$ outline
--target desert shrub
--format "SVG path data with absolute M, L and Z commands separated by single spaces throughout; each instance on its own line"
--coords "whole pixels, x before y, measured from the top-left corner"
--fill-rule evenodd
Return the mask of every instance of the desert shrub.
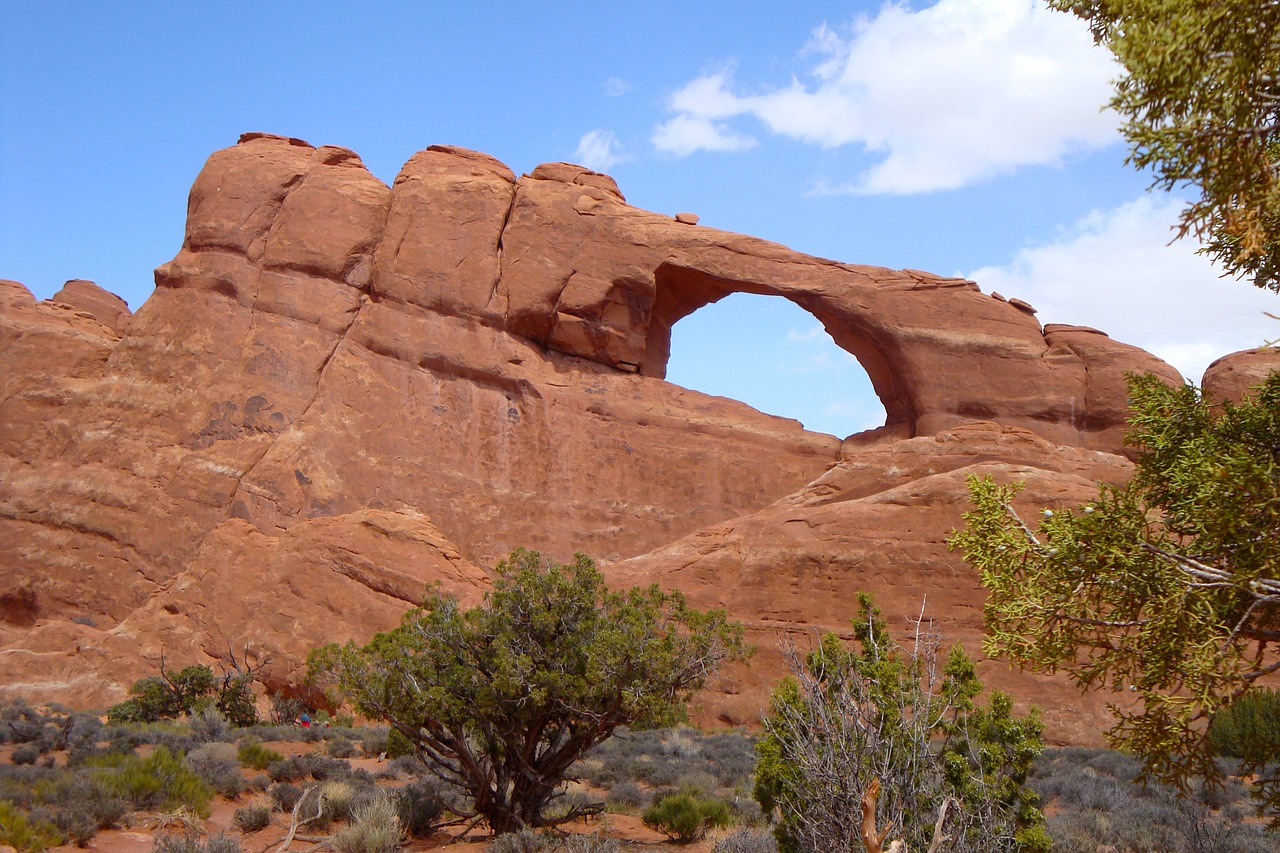
M 230 798 L 237 796 L 245 789 L 236 747 L 228 743 L 214 742 L 195 749 L 186 756 L 185 763 L 221 795 Z
M 106 756 L 90 761 L 95 777 L 111 795 L 119 797 L 139 809 L 151 809 L 162 808 L 172 810 L 186 807 L 202 817 L 207 817 L 213 793 L 208 784 L 165 747 L 159 747 L 150 755 L 142 759 L 136 755 Z
M 34 853 L 62 843 L 63 836 L 56 826 L 47 821 L 31 818 L 10 801 L 0 800 L 0 844 L 12 847 L 20 853 Z
M 252 689 L 253 674 L 240 672 L 233 668 L 217 678 L 208 666 L 196 663 L 175 672 L 166 669 L 162 659 L 159 676 L 148 676 L 138 680 L 130 687 L 130 698 L 108 709 L 108 721 L 114 723 L 142 723 L 193 715 L 205 708 L 215 708 L 227 723 L 236 726 L 249 726 L 258 722 Z
M 557 842 L 554 837 L 546 833 L 540 833 L 528 828 L 500 835 L 488 843 L 485 848 L 485 853 L 552 853 L 555 849 Z
M 619 842 L 615 839 L 589 835 L 571 835 L 564 839 L 558 849 L 564 853 L 620 853 L 621 847 Z
M 374 726 L 359 730 L 358 738 L 360 742 L 363 755 L 371 758 L 388 752 L 389 730 L 386 726 Z
M 276 805 L 277 810 L 284 812 L 290 812 L 301 798 L 303 790 L 300 786 L 287 783 L 275 783 L 268 788 L 268 794 Z
M 724 801 L 690 792 L 665 795 L 643 811 L 642 820 L 645 826 L 662 833 L 681 844 L 702 838 L 710 829 L 726 827 L 731 821 L 731 810 Z
M 341 761 L 314 754 L 300 755 L 273 762 L 267 766 L 267 772 L 274 781 L 293 781 L 302 779 L 308 776 L 318 781 L 343 778 L 352 775 L 350 765 L 345 761 Z
M 53 812 L 53 820 L 73 842 L 81 846 L 99 830 L 115 827 L 128 811 L 128 803 L 118 796 L 111 793 L 101 781 L 87 774 L 71 772 L 63 772 L 54 779 L 37 787 L 39 797 Z
M 426 769 L 425 765 L 414 755 L 403 755 L 396 758 L 389 763 L 387 768 L 388 772 L 398 776 L 406 776 L 413 777 L 420 776 Z
M 575 774 L 593 785 L 608 790 L 622 782 L 642 782 L 652 787 L 682 787 L 685 781 L 696 778 L 707 790 L 750 785 L 755 763 L 754 739 L 737 731 L 704 736 L 691 728 L 638 731 L 620 730 L 615 736 L 592 750 L 575 768 Z
M 1047 825 L 1054 842 L 1053 853 L 1097 853 L 1102 850 L 1133 851 L 1159 850 L 1163 853 L 1257 853 L 1280 851 L 1280 838 L 1244 820 L 1239 807 L 1246 801 L 1247 791 L 1238 782 L 1186 795 L 1159 783 L 1143 784 L 1136 780 L 1141 766 L 1135 758 L 1111 750 L 1067 748 L 1048 751 L 1037 761 L 1030 782 L 1050 811 Z M 1213 798 L 1217 812 L 1211 810 L 1204 800 Z
M 1214 717 L 1208 732 L 1208 742 L 1215 754 L 1257 762 L 1273 761 L 1280 757 L 1280 692 L 1267 688 L 1259 688 L 1245 693 Z
M 194 710 L 188 717 L 188 722 L 192 735 L 197 741 L 208 743 L 226 740 L 231 728 L 227 718 L 217 707 L 210 705 L 204 705 Z
M 52 812 L 47 817 L 58 829 L 66 840 L 78 847 L 85 847 L 98 831 L 99 827 L 96 817 L 87 810 L 75 807 Z
M 607 805 L 616 810 L 632 811 L 640 809 L 648 805 L 652 798 L 652 795 L 635 782 L 625 781 L 615 785 L 609 790 L 606 800 Z
M 379 795 L 361 803 L 352 810 L 352 824 L 336 833 L 333 840 L 334 848 L 341 853 L 394 853 L 404 841 L 404 831 L 401 827 L 397 805 L 387 795 Z
M 233 839 L 220 833 L 203 840 L 194 832 L 164 833 L 157 836 L 152 853 L 243 853 L 239 843 Z
M 388 732 L 386 750 L 388 757 L 394 759 L 405 757 L 416 757 L 416 749 L 411 741 L 397 729 L 391 727 Z
M 16 765 L 34 765 L 40 756 L 40 749 L 33 743 L 25 743 L 15 748 L 11 756 L 12 763 Z
M 441 815 L 445 810 L 445 801 L 430 779 L 418 779 L 405 786 L 399 791 L 396 802 L 401 826 L 411 837 L 425 837 L 433 832 Z
M 291 726 L 307 709 L 305 704 L 296 697 L 287 695 L 282 692 L 277 692 L 272 696 L 271 703 L 270 722 L 276 726 Z
M 269 807 L 263 804 L 254 804 L 249 806 L 236 809 L 233 820 L 237 828 L 243 833 L 252 833 L 263 829 L 271 824 L 271 811 Z
M 721 839 L 717 840 L 712 849 L 712 853 L 777 853 L 777 844 L 771 832 L 767 830 L 755 828 L 742 828 Z
M 323 814 L 329 820 L 336 821 L 347 820 L 351 818 L 357 792 L 356 787 L 349 782 L 336 780 L 324 781 L 320 786 L 320 791 L 324 801 Z
M 237 749 L 237 756 L 239 763 L 244 767 L 257 770 L 267 770 L 272 763 L 284 760 L 284 756 L 254 740 L 244 740 Z
M 338 759 L 346 759 L 355 756 L 356 750 L 354 743 L 350 740 L 344 737 L 338 737 L 328 741 L 326 751 L 330 757 Z

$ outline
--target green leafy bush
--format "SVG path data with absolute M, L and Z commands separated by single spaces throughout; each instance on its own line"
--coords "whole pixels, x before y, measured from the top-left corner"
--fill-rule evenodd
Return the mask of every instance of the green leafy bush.
M 702 838 L 710 829 L 726 827 L 731 821 L 730 806 L 721 800 L 687 792 L 665 796 L 644 810 L 642 820 L 646 826 L 664 834 L 680 843 L 686 843 Z
M 0 844 L 12 847 L 20 853 L 34 853 L 62 843 L 63 837 L 55 825 L 46 821 L 32 819 L 12 803 L 6 800 L 0 800 Z
M 1215 754 L 1260 763 L 1275 761 L 1280 757 L 1280 692 L 1267 688 L 1258 688 L 1244 694 L 1214 718 L 1208 732 L 1209 744 Z
M 165 747 L 160 746 L 148 757 L 114 754 L 91 759 L 88 765 L 94 768 L 94 776 L 107 792 L 128 802 L 138 809 L 162 809 L 173 810 L 186 807 L 202 817 L 207 817 L 213 792 L 209 785 Z
M 199 664 L 190 665 L 176 672 L 168 672 L 161 661 L 161 676 L 148 676 L 138 680 L 130 688 L 131 698 L 110 708 L 107 720 L 112 723 L 129 723 L 152 722 L 193 714 L 205 708 L 215 708 L 227 723 L 239 727 L 254 725 L 258 720 L 252 688 L 253 678 L 251 674 L 231 670 L 218 679 L 207 665 Z
M 267 770 L 272 763 L 284 760 L 284 756 L 256 741 L 246 740 L 240 744 L 236 755 L 241 765 L 247 768 L 258 770 Z

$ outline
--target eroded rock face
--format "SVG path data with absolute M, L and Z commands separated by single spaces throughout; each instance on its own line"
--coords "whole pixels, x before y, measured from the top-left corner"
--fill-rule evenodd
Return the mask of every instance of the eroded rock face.
M 289 682 L 311 646 L 389 628 L 429 582 L 476 601 L 488 582 L 484 568 L 519 544 L 565 558 L 578 549 L 604 560 L 616 582 L 663 582 L 749 622 L 763 648 L 772 632 L 841 626 L 853 613 L 853 590 L 872 589 L 892 617 L 917 612 L 925 594 L 946 629 L 978 651 L 977 581 L 942 542 L 962 511 L 967 472 L 1028 479 L 1028 501 L 1083 500 L 1099 480 L 1123 480 L 1124 373 L 1150 370 L 1176 383 L 1176 372 L 1152 356 L 1085 327 L 1039 326 L 1029 305 L 984 294 L 970 281 L 814 259 L 772 243 L 629 207 L 612 179 L 570 164 L 546 164 L 519 178 L 487 155 L 436 145 L 413 156 L 388 188 L 347 149 L 249 133 L 236 146 L 213 154 L 193 185 L 183 248 L 156 271 L 157 291 L 135 314 L 91 283 L 72 282 L 50 302 L 37 303 L 22 285 L 0 281 L 0 666 L 7 691 L 92 705 L 113 702 L 160 658 L 215 660 L 228 648 L 270 664 L 273 683 Z M 843 440 L 663 381 L 674 323 L 733 291 L 780 295 L 808 309 L 864 365 L 889 414 L 885 427 Z M 704 700 L 704 717 L 751 720 L 778 665 L 767 650 L 751 668 L 730 674 Z M 1026 696 L 1061 689 L 988 665 L 998 681 Z
M 1238 403 L 1251 394 L 1272 371 L 1280 370 L 1280 348 L 1262 347 L 1229 354 L 1214 361 L 1205 372 L 1201 385 L 1204 398 L 1213 405 L 1226 401 Z

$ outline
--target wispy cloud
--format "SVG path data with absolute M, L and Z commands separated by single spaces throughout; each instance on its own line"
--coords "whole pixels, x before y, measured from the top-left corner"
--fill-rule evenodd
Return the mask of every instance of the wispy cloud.
M 1167 361 L 1197 385 L 1207 364 L 1226 353 L 1259 345 L 1280 334 L 1279 324 L 1263 315 L 1264 310 L 1280 314 L 1280 297 L 1257 289 L 1244 282 L 1220 278 L 1217 270 L 1188 239 L 1169 244 L 1183 203 L 1175 198 L 1147 195 L 1112 210 L 1092 212 L 1050 242 L 1021 250 L 1006 264 L 982 268 L 965 274 L 983 288 L 1028 301 L 1038 309 L 1040 322 L 1094 325 L 1116 339 L 1140 346 Z
M 907 194 L 959 188 L 1024 166 L 1059 163 L 1072 152 L 1104 146 L 1117 139 L 1114 116 L 1099 110 L 1108 99 L 1117 69 L 1106 51 L 1094 45 L 1085 27 L 1072 16 L 1050 11 L 1036 0 L 943 0 L 918 12 L 891 2 L 874 17 L 861 17 L 846 31 L 820 26 L 800 53 L 811 62 L 805 76 L 759 93 L 741 92 L 728 70 L 697 77 L 670 96 L 668 106 L 674 116 L 657 127 L 652 140 L 657 149 L 681 156 L 700 150 L 734 152 L 755 142 L 730 123 L 753 117 L 771 133 L 827 148 L 856 145 L 884 159 L 854 180 L 821 183 L 819 192 Z
M 604 83 L 604 91 L 607 96 L 612 97 L 619 97 L 626 94 L 631 91 L 634 87 L 630 82 L 617 77 L 611 77 Z
M 606 171 L 625 159 L 620 142 L 611 130 L 596 129 L 588 132 L 581 137 L 574 155 L 576 162 L 593 170 Z

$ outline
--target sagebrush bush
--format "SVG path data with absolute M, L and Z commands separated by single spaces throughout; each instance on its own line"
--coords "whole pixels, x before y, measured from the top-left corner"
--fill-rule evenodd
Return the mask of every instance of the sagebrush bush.
M 63 836 L 56 826 L 47 821 L 31 818 L 11 802 L 0 800 L 0 844 L 12 847 L 19 853 L 36 853 L 63 842 Z
M 351 824 L 338 832 L 333 839 L 334 846 L 339 853 L 393 853 L 404 843 L 405 833 L 400 823 L 397 805 L 387 795 L 379 795 L 363 801 L 353 809 Z
M 712 849 L 712 853 L 777 853 L 778 849 L 776 841 L 770 831 L 756 828 L 742 828 L 721 839 L 717 840 Z
M 615 839 L 593 835 L 570 835 L 562 841 L 559 847 L 560 853 L 620 853 L 621 847 L 620 843 Z
M 644 825 L 680 843 L 687 843 L 703 837 L 709 830 L 728 826 L 732 818 L 730 807 L 721 800 L 689 792 L 665 795 L 643 811 L 642 818 Z
M 1099 853 L 1104 850 L 1127 851 L 1160 851 L 1164 853 L 1280 853 L 1280 837 L 1246 821 L 1240 807 L 1247 803 L 1247 791 L 1238 782 L 1206 792 L 1184 794 L 1156 783 L 1144 785 L 1136 781 L 1141 767 L 1136 759 L 1113 750 L 1074 748 L 1047 750 L 1036 763 L 1030 784 L 1040 795 L 1049 815 L 1046 825 L 1054 842 L 1053 853 Z M 1214 799 L 1216 813 L 1206 805 L 1205 799 Z
M 396 801 L 401 826 L 412 837 L 426 837 L 434 831 L 441 816 L 446 808 L 444 799 L 433 782 L 428 779 L 418 779 L 405 786 L 399 791 Z
M 282 812 L 291 812 L 303 794 L 303 789 L 297 785 L 283 782 L 274 784 L 268 789 L 268 794 L 274 802 L 278 810 Z
M 529 828 L 525 828 L 518 831 L 499 835 L 487 844 L 485 848 L 485 853 L 553 853 L 557 844 L 557 839 L 550 834 L 537 832 Z
M 153 849 L 154 853 L 243 853 L 239 842 L 221 833 L 202 840 L 199 835 L 192 832 L 183 833 L 163 833 L 157 836 Z
M 195 749 L 186 756 L 185 763 L 214 789 L 218 793 L 228 798 L 236 798 L 244 789 L 244 781 L 240 771 L 240 764 L 237 749 L 234 745 L 222 742 L 212 742 Z
M 236 809 L 233 820 L 237 828 L 243 833 L 252 833 L 262 830 L 271 824 L 271 809 L 266 805 L 259 803 Z
M 11 755 L 11 760 L 14 765 L 34 765 L 40 756 L 40 749 L 33 743 L 25 743 L 15 748 Z
M 633 781 L 623 781 L 613 786 L 609 791 L 606 798 L 606 805 L 615 810 L 635 811 L 647 806 L 652 798 L 652 794 Z
M 326 751 L 329 756 L 336 759 L 345 759 L 350 758 L 356 755 L 356 749 L 354 743 L 349 739 L 342 737 L 338 737 L 328 741 Z

